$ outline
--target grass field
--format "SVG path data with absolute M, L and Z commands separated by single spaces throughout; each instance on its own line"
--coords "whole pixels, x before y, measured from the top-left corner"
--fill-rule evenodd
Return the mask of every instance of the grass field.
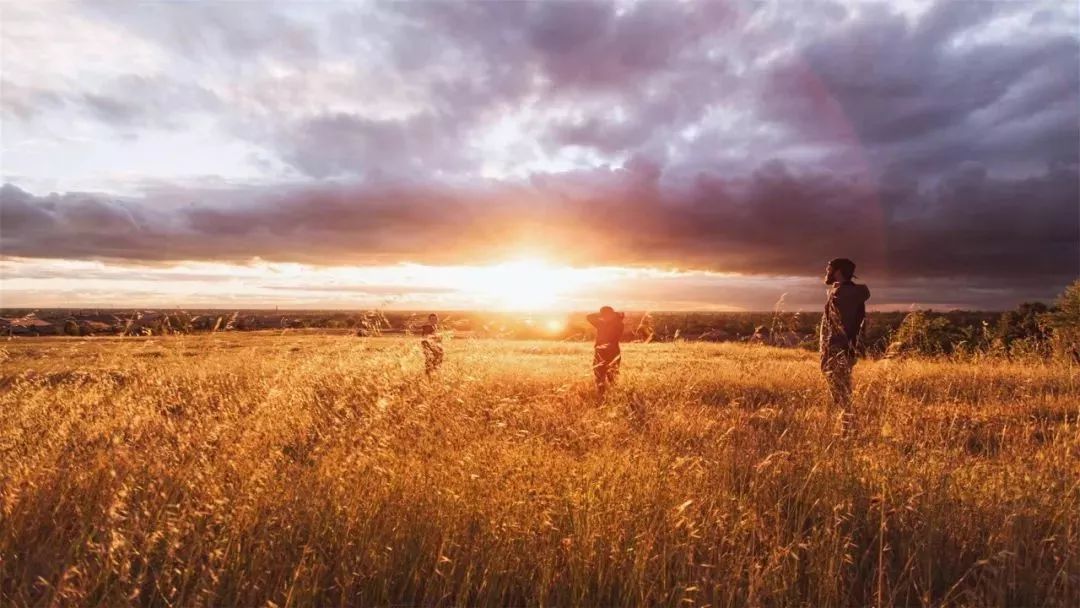
M 428 381 L 416 340 L 272 333 L 113 339 L 28 339 L 3 342 L 0 352 L 0 605 L 310 606 L 365 605 L 816 605 L 1080 605 L 1080 369 L 1035 361 L 865 360 L 855 370 L 860 431 L 849 440 L 838 437 L 813 353 L 729 344 L 670 343 L 626 345 L 623 383 L 601 404 L 593 396 L 588 343 L 461 341 L 448 342 L 446 366 Z

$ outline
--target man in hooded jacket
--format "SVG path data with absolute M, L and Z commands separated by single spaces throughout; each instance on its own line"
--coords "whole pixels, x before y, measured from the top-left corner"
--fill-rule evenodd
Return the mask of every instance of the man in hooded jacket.
M 825 282 L 829 287 L 820 329 L 821 368 L 828 384 L 833 403 L 841 409 L 842 428 L 846 432 L 850 431 L 853 423 L 852 400 L 852 369 L 855 363 L 866 315 L 865 303 L 871 297 L 867 286 L 854 283 L 855 273 L 855 262 L 846 258 L 837 258 L 830 261 L 826 268 Z

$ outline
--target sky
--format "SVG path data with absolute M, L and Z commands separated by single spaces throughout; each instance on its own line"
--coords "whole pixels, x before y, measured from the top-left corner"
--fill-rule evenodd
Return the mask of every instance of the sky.
M 823 266 L 832 257 L 852 257 L 877 309 L 948 308 L 1008 309 L 1026 300 L 1049 300 L 1080 275 L 1080 21 L 1076 3 L 1059 1 L 801 2 L 291 2 L 0 3 L 0 307 L 221 307 L 583 310 L 606 304 L 641 310 L 803 310 L 821 307 Z

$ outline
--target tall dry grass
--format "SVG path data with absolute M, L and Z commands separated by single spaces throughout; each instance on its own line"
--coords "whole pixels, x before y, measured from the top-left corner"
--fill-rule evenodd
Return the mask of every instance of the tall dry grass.
M 451 342 L 443 370 L 425 381 L 421 352 L 413 340 L 283 335 L 104 340 L 29 340 L 4 343 L 0 386 L 0 605 L 308 606 L 365 605 L 1035 605 L 1080 605 L 1080 374 L 1074 366 L 1033 362 L 920 360 L 861 362 L 856 373 L 859 433 L 839 440 L 813 354 L 762 347 L 674 343 L 626 346 L 623 382 L 601 405 L 592 397 L 589 345 L 498 341 Z

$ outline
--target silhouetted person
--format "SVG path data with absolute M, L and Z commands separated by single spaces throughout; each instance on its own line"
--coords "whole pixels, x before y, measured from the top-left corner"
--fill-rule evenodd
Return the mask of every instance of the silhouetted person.
M 593 368 L 596 385 L 600 396 L 604 395 L 608 387 L 617 380 L 621 359 L 620 340 L 624 330 L 624 321 L 625 313 L 617 312 L 610 306 L 603 306 L 599 312 L 587 315 L 586 319 L 596 329 Z
M 648 343 L 652 341 L 655 336 L 655 329 L 653 317 L 649 312 L 645 312 L 641 318 L 638 326 L 635 331 L 635 338 L 643 342 Z
M 853 426 L 852 400 L 852 369 L 855 363 L 866 312 L 865 303 L 871 297 L 867 286 L 851 282 L 855 275 L 855 262 L 845 258 L 837 258 L 830 261 L 826 269 L 825 283 L 830 285 L 820 330 L 821 369 L 827 381 L 833 401 L 841 410 L 842 429 L 846 434 Z
M 438 316 L 433 313 L 428 316 L 428 322 L 422 326 L 421 331 L 422 340 L 421 343 L 424 353 L 425 359 L 425 372 L 429 376 L 442 364 L 444 356 L 444 351 L 442 345 L 442 337 L 439 331 Z

